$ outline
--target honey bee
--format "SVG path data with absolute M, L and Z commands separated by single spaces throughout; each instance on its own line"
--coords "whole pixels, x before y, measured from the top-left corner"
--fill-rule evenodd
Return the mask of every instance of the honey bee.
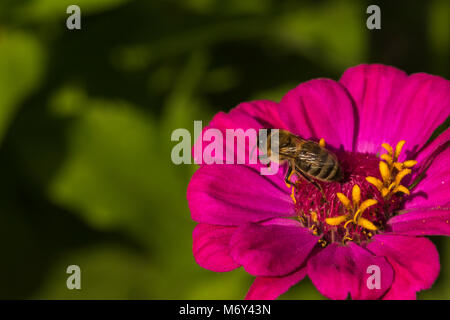
M 267 158 L 271 161 L 283 162 L 287 161 L 289 165 L 285 178 L 285 182 L 289 187 L 294 184 L 289 180 L 293 174 L 299 175 L 319 189 L 323 195 L 323 190 L 315 180 L 327 182 L 338 181 L 342 180 L 342 169 L 335 154 L 311 140 L 304 140 L 290 132 L 285 130 L 278 130 L 279 134 L 278 139 L 278 152 L 276 155 L 273 151 L 275 144 L 274 131 L 267 129 L 267 139 L 264 141 L 258 141 L 258 145 L 265 150 L 267 150 L 267 154 L 260 156 L 260 158 Z

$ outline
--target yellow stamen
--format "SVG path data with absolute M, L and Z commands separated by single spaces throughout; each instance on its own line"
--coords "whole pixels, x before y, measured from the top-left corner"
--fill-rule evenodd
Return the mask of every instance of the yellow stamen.
M 414 166 L 418 163 L 416 160 L 408 160 L 403 162 L 403 166 L 407 168 L 410 168 Z
M 343 240 L 348 240 L 352 241 L 353 239 L 348 236 L 344 236 Z
M 311 217 L 313 221 L 313 222 L 317 222 L 318 221 L 317 216 L 317 212 L 313 211 L 311 213 Z
M 397 174 L 397 175 L 395 179 L 395 183 L 396 185 L 400 185 L 401 180 L 407 175 L 411 173 L 411 170 L 409 169 L 405 169 L 401 171 Z
M 368 176 L 367 178 L 366 176 L 366 181 L 372 184 L 373 185 L 381 192 L 381 191 L 383 187 L 383 182 L 380 180 L 374 177 Z
M 368 208 L 371 206 L 372 206 L 378 203 L 378 201 L 374 199 L 368 199 L 364 201 L 361 205 L 359 209 L 361 212 L 361 214 Z
M 405 140 L 401 140 L 396 144 L 395 153 L 389 144 L 385 143 L 382 145 L 388 152 L 388 154 L 384 154 L 379 157 L 385 161 L 380 161 L 379 166 L 380 173 L 383 181 L 381 181 L 374 177 L 367 177 L 365 180 L 374 185 L 380 192 L 383 198 L 389 199 L 394 193 L 401 192 L 408 195 L 410 194 L 408 189 L 400 184 L 403 178 L 412 172 L 409 168 L 415 166 L 418 162 L 415 160 L 407 160 L 403 162 L 398 162 L 398 158 L 405 144 Z
M 372 206 L 378 203 L 378 201 L 374 199 L 369 199 L 364 201 L 356 212 L 354 216 L 353 221 L 356 222 L 362 215 L 365 210 L 371 206 Z
M 395 168 L 399 171 L 403 170 L 404 166 L 404 164 L 399 162 L 395 162 L 394 165 Z
M 344 228 L 347 229 L 348 224 L 354 222 L 352 220 L 348 220 L 344 225 Z
M 339 192 L 336 195 L 347 210 L 352 211 L 352 207 L 349 199 L 343 194 Z
M 355 184 L 352 189 L 352 193 L 353 207 L 355 208 L 359 205 L 361 198 L 361 190 L 359 186 Z
M 390 181 L 390 175 L 391 177 L 390 171 L 387 164 L 384 162 L 380 161 L 379 166 L 380 173 L 382 177 L 384 184 L 387 185 Z
M 397 186 L 394 190 L 394 193 L 399 192 L 401 192 L 405 194 L 410 195 L 410 191 L 404 186 L 402 185 Z
M 398 142 L 396 146 L 394 157 L 395 160 L 397 160 L 399 156 L 406 141 L 404 140 L 402 140 Z
M 327 243 L 325 240 L 321 239 L 320 240 L 319 238 L 318 243 L 320 243 L 322 247 L 325 247 Z
M 374 231 L 378 230 L 377 229 L 377 228 L 373 223 L 368 220 L 364 218 L 360 217 L 358 221 L 358 225 L 359 225 L 366 229 Z M 370 236 L 370 233 L 369 234 Z
M 339 199 L 349 213 L 336 217 L 325 219 L 326 223 L 330 225 L 336 226 L 344 222 L 345 222 L 344 227 L 346 230 L 350 223 L 356 223 L 360 220 L 362 215 L 366 209 L 378 203 L 376 199 L 368 199 L 364 201 L 360 204 L 361 200 L 361 190 L 359 186 L 355 184 L 352 189 L 352 195 L 353 207 L 350 201 L 344 194 L 340 193 L 336 193 Z M 373 225 L 369 220 L 369 224 L 364 222 L 368 219 L 364 219 L 361 226 L 368 226 L 371 230 L 375 230 Z M 381 181 L 375 178 L 371 177 L 373 179 L 367 179 L 373 181 L 381 187 L 384 187 Z
M 291 197 L 295 205 L 296 202 L 295 195 L 295 187 L 293 187 L 291 193 L 290 197 Z
M 346 215 L 336 216 L 338 217 L 329 218 L 325 219 L 325 222 L 330 225 L 335 226 L 336 226 L 347 220 L 350 216 L 350 214 L 344 214 Z
M 386 154 L 383 154 L 379 157 L 384 160 L 390 165 L 392 165 L 393 161 L 393 159 L 390 155 Z
M 383 143 L 382 146 L 385 150 L 386 148 L 386 150 L 391 157 L 394 155 L 393 148 L 387 143 Z
M 394 182 L 390 184 L 388 188 L 388 191 L 394 190 L 393 189 L 396 185 L 396 183 Z
M 325 148 L 325 146 L 326 144 L 324 139 L 322 137 L 319 142 L 319 146 L 323 148 Z

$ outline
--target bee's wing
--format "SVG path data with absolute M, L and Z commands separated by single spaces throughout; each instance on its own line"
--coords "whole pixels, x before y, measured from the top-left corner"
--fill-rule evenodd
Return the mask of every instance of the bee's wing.
M 301 151 L 296 154 L 297 160 L 304 163 L 305 165 L 309 165 L 315 167 L 321 167 L 327 165 L 333 165 L 334 163 L 332 159 L 328 155 L 328 153 L 313 152 L 313 151 L 306 148 L 303 148 Z
M 302 144 L 306 141 L 295 135 L 289 133 L 287 141 L 280 147 L 279 154 L 287 158 L 295 159 L 302 145 Z
M 317 153 L 314 153 L 307 150 L 303 150 L 297 154 L 297 159 L 306 164 L 311 164 L 319 166 L 324 165 L 325 163 Z
M 295 146 L 290 146 L 288 147 L 284 147 L 279 150 L 279 154 L 284 157 L 289 158 L 295 159 L 297 157 L 298 153 L 298 148 Z

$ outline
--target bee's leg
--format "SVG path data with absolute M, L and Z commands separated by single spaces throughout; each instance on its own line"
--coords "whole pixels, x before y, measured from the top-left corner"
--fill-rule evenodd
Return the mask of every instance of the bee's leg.
M 289 164 L 288 169 L 285 176 L 285 183 L 288 188 L 296 184 L 294 183 L 290 180 L 291 178 L 294 174 L 298 174 L 298 171 L 294 168 L 296 168 L 295 165 L 294 161 L 289 161 Z
M 320 191 L 325 202 L 327 202 L 323 189 L 318 183 L 301 171 L 299 169 L 298 173 L 306 180 L 312 184 Z
M 292 186 L 291 194 L 291 198 L 292 198 L 294 203 L 296 203 L 295 194 L 295 186 L 292 185 L 295 185 L 291 182 L 290 178 L 293 177 L 291 176 L 297 172 L 293 169 L 294 167 L 294 163 L 290 162 L 289 163 L 289 164 L 287 172 L 285 178 L 285 183 L 288 188 L 291 188 Z
M 288 188 L 290 188 L 293 184 L 290 180 L 290 179 L 295 172 L 291 163 L 289 163 L 288 169 L 285 176 L 285 183 Z

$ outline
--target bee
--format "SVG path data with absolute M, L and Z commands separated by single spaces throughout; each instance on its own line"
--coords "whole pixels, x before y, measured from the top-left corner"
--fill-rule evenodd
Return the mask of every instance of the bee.
M 271 161 L 276 161 L 281 163 L 287 161 L 289 165 L 285 178 L 285 182 L 289 187 L 294 184 L 289 180 L 293 174 L 297 174 L 297 176 L 301 176 L 306 180 L 311 183 L 323 193 L 323 190 L 316 180 L 326 182 L 340 181 L 342 178 L 342 170 L 338 160 L 335 154 L 329 150 L 315 142 L 310 140 L 304 140 L 290 132 L 285 130 L 278 130 L 278 142 L 274 137 L 275 132 L 267 128 L 267 139 L 263 141 L 258 140 L 258 144 L 262 150 L 267 150 L 265 155 L 260 156 L 261 159 L 267 158 Z M 275 143 L 278 143 L 278 153 L 274 152 Z

